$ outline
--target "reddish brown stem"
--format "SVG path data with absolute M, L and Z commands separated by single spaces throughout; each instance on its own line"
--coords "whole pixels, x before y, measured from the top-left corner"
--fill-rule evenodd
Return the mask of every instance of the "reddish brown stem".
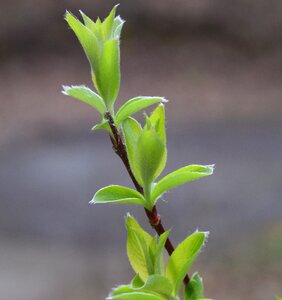
M 137 181 L 131 169 L 129 162 L 127 153 L 126 148 L 123 141 L 122 136 L 115 125 L 113 118 L 110 112 L 106 112 L 105 117 L 108 121 L 113 135 L 110 136 L 114 152 L 120 157 L 123 162 L 132 181 L 137 191 L 144 195 L 143 189 Z M 148 218 L 150 225 L 152 226 L 159 236 L 165 232 L 164 228 L 161 221 L 161 216 L 158 214 L 156 206 L 154 206 L 151 211 L 145 208 L 145 212 Z M 165 247 L 169 255 L 171 256 L 175 249 L 168 237 L 165 244 Z M 184 284 L 188 284 L 190 280 L 188 273 L 183 280 Z

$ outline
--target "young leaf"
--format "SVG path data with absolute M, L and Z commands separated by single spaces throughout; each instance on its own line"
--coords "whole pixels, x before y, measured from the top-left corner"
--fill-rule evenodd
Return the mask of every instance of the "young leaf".
M 96 29 L 97 26 L 94 21 L 92 20 L 85 14 L 80 10 L 79 11 L 83 19 L 85 26 L 96 35 L 97 38 L 96 32 L 97 34 Z
M 155 254 L 157 245 L 157 237 L 156 235 L 152 238 L 148 251 L 149 249 L 150 265 L 151 269 L 149 271 L 149 275 L 156 274 L 154 267 L 155 258 Z
M 156 274 L 157 275 L 153 275 L 149 276 L 149 277 L 142 288 L 142 290 L 147 291 L 152 291 L 157 293 L 161 295 L 164 295 L 168 297 L 172 296 L 173 289 L 172 285 L 168 279 L 166 277 Z
M 147 107 L 157 103 L 163 102 L 167 101 L 164 98 L 160 97 L 150 97 L 140 96 L 129 100 L 120 108 L 116 114 L 115 119 L 115 120 L 117 124 L 118 125 L 128 117 L 137 112 Z
M 75 17 L 69 12 L 67 11 L 65 15 L 65 19 L 71 28 L 74 32 L 82 46 L 87 57 L 94 72 L 96 70 L 99 54 L 99 46 L 98 41 L 96 37 L 90 29 L 85 26 Z
M 112 137 L 113 135 L 112 131 L 108 122 L 108 120 L 107 120 L 103 117 L 101 121 L 97 124 L 94 125 L 91 129 L 91 131 L 100 130 L 104 130 L 108 132 Z
M 163 178 L 154 186 L 151 197 L 152 201 L 155 200 L 165 192 L 173 188 L 183 184 L 203 177 L 208 176 L 213 174 L 214 166 L 212 165 L 202 166 L 204 165 L 190 165 L 185 167 L 184 167 L 177 170 L 169 174 Z
M 118 290 L 120 289 L 115 290 L 109 297 L 105 298 L 109 300 L 111 299 L 115 299 L 132 300 L 168 300 L 165 296 L 159 295 L 155 293 L 148 291 L 145 292 L 132 290 L 129 286 L 127 290 Z
M 152 240 L 152 238 L 148 233 L 143 230 L 134 218 L 128 215 L 126 219 L 127 239 L 127 254 L 132 267 L 134 270 L 140 277 L 142 281 L 146 281 L 149 275 L 149 270 L 153 268 L 150 265 L 149 246 Z
M 116 9 L 118 6 L 119 5 L 115 5 L 108 16 L 106 18 L 103 22 L 102 25 L 102 29 L 103 39 L 105 40 L 109 40 L 107 39 L 111 38 L 113 32 L 113 28 L 116 11 Z
M 201 248 L 202 247 L 207 236 L 207 233 L 203 232 L 196 232 L 186 238 L 183 242 L 179 244 L 170 257 L 167 264 L 166 271 L 166 277 L 172 282 L 174 290 L 174 294 L 176 294 L 182 281 L 186 274 L 189 270 L 192 264 L 196 258 Z
M 117 96 L 119 91 L 120 81 L 120 58 L 119 39 L 111 39 L 106 42 L 103 46 L 101 55 L 99 59 L 99 66 L 95 74 L 95 79 L 94 83 L 98 85 L 98 89 L 106 104 L 107 108 L 111 111 L 113 108 L 113 104 Z
M 154 273 L 157 274 L 161 274 L 161 276 L 164 272 L 163 261 L 163 250 L 167 239 L 170 232 L 170 230 L 166 231 L 162 234 L 161 235 L 158 240 L 154 258 Z
M 136 232 L 139 235 L 143 237 L 147 246 L 149 246 L 153 238 L 153 237 L 144 230 L 142 228 L 136 220 L 129 214 L 127 214 L 126 219 L 126 225 L 127 229 L 130 228 Z M 138 273 L 137 271 L 136 273 Z
M 159 176 L 166 164 L 167 158 L 166 138 L 165 119 L 165 111 L 164 106 L 162 103 L 151 113 L 150 117 L 147 117 L 146 121 L 146 125 L 144 126 L 144 130 L 153 127 L 160 138 L 164 146 L 164 153 L 161 159 L 159 172 L 157 174 L 156 178 Z M 153 198 L 152 200 L 150 195 L 150 203 L 152 207 L 153 205 Z
M 135 154 L 137 150 L 137 142 L 142 132 L 142 129 L 140 124 L 134 119 L 130 117 L 126 119 L 125 119 L 122 124 L 122 129 L 124 134 L 126 147 L 129 161 L 131 169 L 137 181 L 141 186 L 142 184 L 142 179 L 139 172 L 139 167 L 136 160 L 135 159 Z
M 135 299 L 133 300 L 140 299 L 153 299 L 180 300 L 177 298 L 172 296 L 172 286 L 168 279 L 163 276 L 159 275 L 151 275 L 145 283 L 145 284 L 139 287 L 129 286 L 121 286 L 117 288 L 113 291 L 108 299 Z
M 132 204 L 136 204 L 143 205 L 145 201 L 143 196 L 135 190 L 122 186 L 115 185 L 111 185 L 103 188 L 96 192 L 93 198 L 90 202 L 91 204 L 102 203 L 115 203 Z
M 202 298 L 203 296 L 203 281 L 201 277 L 200 277 L 198 273 L 194 273 L 189 282 L 185 287 L 184 294 L 184 300 L 198 300 Z
M 141 134 L 137 142 L 136 147 L 135 159 L 139 176 L 142 180 L 143 187 L 145 187 L 151 184 L 159 175 L 162 171 L 165 166 L 165 162 L 164 162 L 163 158 L 165 154 L 165 146 L 153 127 L 149 129 L 144 129 Z
M 132 281 L 131 282 L 131 286 L 134 288 L 141 288 L 144 284 L 144 283 L 140 277 L 139 274 L 136 274 Z
M 70 86 L 72 87 L 67 86 L 63 86 L 63 89 L 62 93 L 66 95 L 71 96 L 83 102 L 88 104 L 93 107 L 99 112 L 102 114 L 105 112 L 106 108 L 102 98 L 97 94 L 87 87 L 82 85 L 80 86 Z
M 160 137 L 164 145 L 166 145 L 166 138 L 165 119 L 165 109 L 163 104 L 162 103 L 153 111 L 148 119 L 150 126 L 153 126 Z M 147 123 L 144 128 L 144 129 L 149 127 L 148 126 Z

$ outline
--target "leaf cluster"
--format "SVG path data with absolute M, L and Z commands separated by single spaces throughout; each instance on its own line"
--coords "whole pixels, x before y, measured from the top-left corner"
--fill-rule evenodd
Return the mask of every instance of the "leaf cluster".
M 144 300 L 148 299 L 161 300 L 167 299 L 172 300 L 179 300 L 178 294 L 181 282 L 197 257 L 209 233 L 203 232 L 196 232 L 189 236 L 183 241 L 178 246 L 168 260 L 166 266 L 164 263 L 163 252 L 164 246 L 169 234 L 169 231 L 164 232 L 160 237 L 152 236 L 141 228 L 137 221 L 132 216 L 127 215 L 126 221 L 127 237 L 127 252 L 130 263 L 136 274 L 130 284 L 126 285 L 122 285 L 114 289 L 107 299 L 137 299 Z M 184 291 L 184 300 L 204 300 L 203 295 L 203 286 L 201 277 L 195 272 Z
M 158 181 L 155 181 L 162 172 L 166 164 L 167 158 L 165 119 L 165 114 L 164 105 L 160 104 L 151 114 L 150 116 L 146 116 L 146 122 L 143 128 L 137 120 L 131 117 L 127 117 L 122 123 L 122 131 L 124 135 L 126 148 L 131 169 L 139 185 L 143 187 L 144 195 L 127 187 L 114 185 L 105 187 L 97 191 L 92 199 L 91 203 L 117 203 L 142 205 L 150 211 L 160 198 L 169 190 L 186 183 L 213 174 L 214 165 L 190 165 L 179 169 L 165 176 Z

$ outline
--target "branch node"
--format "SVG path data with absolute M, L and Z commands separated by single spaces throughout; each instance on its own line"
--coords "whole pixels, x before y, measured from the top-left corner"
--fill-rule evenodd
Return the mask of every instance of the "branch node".
M 161 221 L 161 217 L 160 214 L 154 214 L 149 220 L 150 224 L 154 227 L 159 225 Z

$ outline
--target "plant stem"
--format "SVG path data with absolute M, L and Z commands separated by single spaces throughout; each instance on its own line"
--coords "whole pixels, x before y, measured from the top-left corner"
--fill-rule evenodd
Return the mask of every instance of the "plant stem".
M 142 187 L 137 181 L 131 169 L 129 162 L 127 153 L 126 148 L 124 144 L 122 136 L 118 129 L 115 125 L 114 120 L 110 112 L 105 112 L 105 118 L 107 119 L 111 129 L 113 136 L 110 136 L 114 151 L 121 159 L 124 164 L 131 179 L 135 187 L 138 192 L 144 195 L 144 191 Z M 161 221 L 161 217 L 157 211 L 156 205 L 154 205 L 151 211 L 145 208 L 145 212 L 148 218 L 150 224 L 155 230 L 159 236 L 165 232 L 164 228 Z M 171 256 L 175 249 L 168 237 L 165 244 L 165 247 L 169 255 Z M 183 280 L 184 284 L 188 284 L 190 280 L 188 273 Z

